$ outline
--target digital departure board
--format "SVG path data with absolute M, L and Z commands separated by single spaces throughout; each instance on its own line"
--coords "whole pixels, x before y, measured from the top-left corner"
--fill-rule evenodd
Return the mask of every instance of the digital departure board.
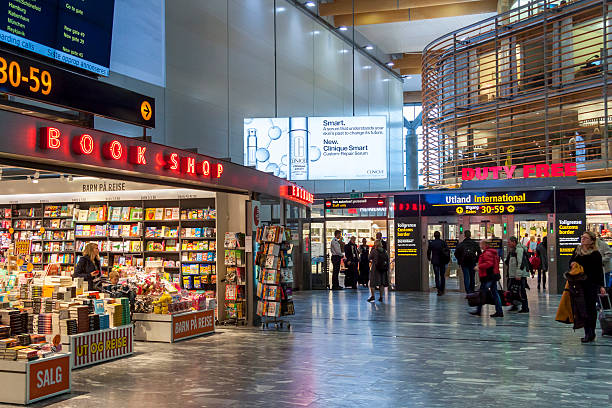
M 90 72 L 105 76 L 109 74 L 114 5 L 114 0 L 0 0 L 0 41 Z
M 552 190 L 546 191 L 530 191 L 496 192 L 452 193 L 422 195 L 421 201 L 424 205 L 423 215 L 490 215 L 513 214 L 550 213 L 554 212 L 554 199 Z

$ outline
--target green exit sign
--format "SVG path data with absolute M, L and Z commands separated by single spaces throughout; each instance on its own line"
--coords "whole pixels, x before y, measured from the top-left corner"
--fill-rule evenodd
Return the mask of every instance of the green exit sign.
M 351 193 L 350 196 L 351 199 L 354 199 L 363 198 L 363 193 Z

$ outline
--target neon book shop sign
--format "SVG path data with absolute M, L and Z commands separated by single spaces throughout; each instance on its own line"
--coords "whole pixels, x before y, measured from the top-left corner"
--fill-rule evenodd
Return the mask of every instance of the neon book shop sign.
M 151 145 L 132 145 L 128 146 L 117 139 L 112 139 L 104 143 L 96 142 L 90 134 L 81 134 L 72 138 L 71 142 L 67 141 L 68 137 L 63 136 L 58 128 L 50 127 L 44 127 L 39 129 L 39 146 L 42 150 L 53 151 L 69 148 L 71 152 L 77 155 L 95 158 L 101 157 L 110 162 L 126 162 L 135 166 L 146 166 L 150 161 L 169 171 L 179 172 L 186 175 L 199 176 L 203 178 L 221 178 L 225 168 L 222 163 L 205 160 L 200 160 L 194 157 L 182 156 L 175 152 L 162 156 L 148 151 Z M 67 142 L 70 146 L 64 146 Z
M 551 165 L 546 164 L 526 165 L 520 167 L 522 176 L 519 176 L 519 166 L 513 166 L 479 167 L 473 168 L 462 168 L 462 181 L 496 179 L 506 179 L 527 178 L 568 177 L 577 176 L 576 163 L 556 163 Z

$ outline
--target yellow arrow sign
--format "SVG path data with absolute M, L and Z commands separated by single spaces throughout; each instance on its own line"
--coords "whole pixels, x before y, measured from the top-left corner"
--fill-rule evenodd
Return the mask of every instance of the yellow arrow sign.
M 144 120 L 150 120 L 152 116 L 153 111 L 151 106 L 149 102 L 147 101 L 143 101 L 141 105 L 141 114 Z

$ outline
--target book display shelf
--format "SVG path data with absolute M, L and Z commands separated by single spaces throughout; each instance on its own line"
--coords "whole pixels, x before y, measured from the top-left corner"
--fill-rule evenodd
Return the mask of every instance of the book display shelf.
M 292 293 L 293 274 L 292 249 L 290 231 L 282 226 L 267 226 L 257 228 L 256 239 L 258 248 L 255 259 L 257 285 L 256 289 L 257 297 L 257 315 L 262 318 L 262 327 L 268 327 L 270 323 L 281 329 L 285 324 L 289 329 L 291 324 L 278 318 L 295 314 Z
M 216 297 L 216 211 L 214 198 L 147 200 L 39 204 L 25 204 L 5 205 L 0 208 L 0 251 L 5 252 L 13 241 L 26 241 L 30 243 L 29 260 L 36 270 L 41 270 L 50 264 L 58 264 L 62 275 L 71 275 L 81 255 L 86 243 L 95 242 L 99 247 L 103 274 L 107 275 L 115 267 L 133 266 L 137 267 L 162 266 L 168 280 L 178 284 L 188 290 L 206 291 L 210 297 Z
M 224 236 L 224 264 L 226 268 L 225 277 L 225 293 L 224 297 L 225 315 L 228 323 L 234 322 L 237 324 L 246 322 L 246 283 L 245 233 L 226 232 Z

